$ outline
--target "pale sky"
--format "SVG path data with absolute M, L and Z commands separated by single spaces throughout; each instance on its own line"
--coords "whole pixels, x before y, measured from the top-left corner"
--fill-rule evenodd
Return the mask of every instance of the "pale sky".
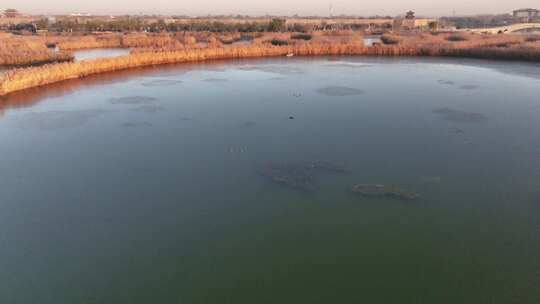
M 126 13 L 203 15 L 212 14 L 236 14 L 259 15 L 269 14 L 276 15 L 313 15 L 328 16 L 330 4 L 333 8 L 332 11 L 334 15 L 345 14 L 366 16 L 371 15 L 398 15 L 412 9 L 420 16 L 429 16 L 452 15 L 454 11 L 458 15 L 509 13 L 514 9 L 531 7 L 540 9 L 540 0 L 515 0 L 511 1 L 495 0 L 383 0 L 376 1 L 356 0 L 88 0 L 84 1 L 78 0 L 0 0 L 0 9 L 11 8 L 16 8 L 25 13 L 61 13 L 80 12 L 100 14 L 119 14 Z

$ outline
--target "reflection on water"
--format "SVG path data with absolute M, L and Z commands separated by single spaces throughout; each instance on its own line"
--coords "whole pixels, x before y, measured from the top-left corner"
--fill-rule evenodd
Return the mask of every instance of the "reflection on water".
M 540 120 L 537 67 L 511 63 L 493 65 L 488 61 L 340 57 L 336 58 L 276 58 L 154 67 L 90 77 L 1 97 L 0 136 L 0 221 L 0 303 L 219 303 L 287 302 L 302 303 L 342 302 L 405 303 L 538 303 L 540 298 L 540 203 Z
M 372 46 L 376 43 L 382 43 L 381 36 L 377 35 L 373 35 L 375 36 L 364 36 L 363 38 L 363 42 L 365 46 Z
M 76 61 L 88 60 L 100 58 L 112 57 L 116 57 L 130 54 L 130 49 L 106 48 L 103 49 L 76 50 L 73 53 Z

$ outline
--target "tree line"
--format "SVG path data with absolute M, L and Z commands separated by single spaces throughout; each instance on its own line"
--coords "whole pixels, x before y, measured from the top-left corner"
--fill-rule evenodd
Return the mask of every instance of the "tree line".
M 329 23 L 324 21 L 320 23 L 300 23 L 288 24 L 284 18 L 274 18 L 268 21 L 262 22 L 238 22 L 232 23 L 217 21 L 208 21 L 194 20 L 190 22 L 180 22 L 161 19 L 151 22 L 144 18 L 140 17 L 123 17 L 112 20 L 105 20 L 93 19 L 81 21 L 75 18 L 65 18 L 57 20 L 53 22 L 47 19 L 41 19 L 29 24 L 21 24 L 11 25 L 8 30 L 16 31 L 23 30 L 36 31 L 45 30 L 51 32 L 77 32 L 81 33 L 102 32 L 182 32 L 186 31 L 227 32 L 284 32 L 288 31 L 295 32 L 309 32 L 315 30 L 329 30 L 342 29 L 363 30 L 370 26 L 365 24 Z

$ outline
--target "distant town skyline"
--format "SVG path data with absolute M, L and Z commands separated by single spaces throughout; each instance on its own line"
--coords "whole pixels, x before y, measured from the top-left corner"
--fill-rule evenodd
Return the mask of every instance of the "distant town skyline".
M 33 14 L 64 14 L 77 12 L 81 13 L 102 14 L 158 14 L 181 15 L 230 15 L 234 14 L 249 15 L 286 15 L 290 16 L 296 14 L 306 16 L 350 15 L 370 16 L 375 15 L 388 15 L 392 16 L 403 14 L 409 10 L 414 10 L 418 15 L 427 16 L 436 16 L 489 14 L 510 13 L 515 9 L 524 8 L 540 8 L 540 2 L 536 0 L 519 0 L 502 3 L 494 3 L 502 1 L 484 0 L 459 0 L 449 1 L 407 0 L 403 1 L 397 0 L 375 1 L 341 0 L 334 1 L 324 0 L 277 0 L 260 2 L 251 0 L 178 0 L 117 0 L 113 1 L 107 0 L 78 1 L 62 0 L 3 0 L 0 9 L 15 8 L 24 13 Z

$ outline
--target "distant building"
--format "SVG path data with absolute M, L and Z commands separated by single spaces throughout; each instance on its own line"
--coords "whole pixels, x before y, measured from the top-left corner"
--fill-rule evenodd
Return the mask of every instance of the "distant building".
M 517 18 L 520 18 L 529 20 L 540 19 L 540 10 L 536 9 L 529 8 L 525 9 L 520 9 L 513 11 L 513 16 Z
M 428 28 L 431 23 L 437 22 L 437 19 L 427 18 L 416 18 L 415 14 L 412 10 L 406 13 L 405 17 L 401 17 L 395 18 L 393 23 L 394 29 L 403 30 L 408 30 Z
M 415 13 L 412 11 L 410 11 L 406 13 L 406 15 L 405 19 L 415 19 Z
M 4 16 L 7 18 L 16 18 L 21 16 L 20 12 L 18 10 L 14 9 L 6 9 L 4 12 Z

